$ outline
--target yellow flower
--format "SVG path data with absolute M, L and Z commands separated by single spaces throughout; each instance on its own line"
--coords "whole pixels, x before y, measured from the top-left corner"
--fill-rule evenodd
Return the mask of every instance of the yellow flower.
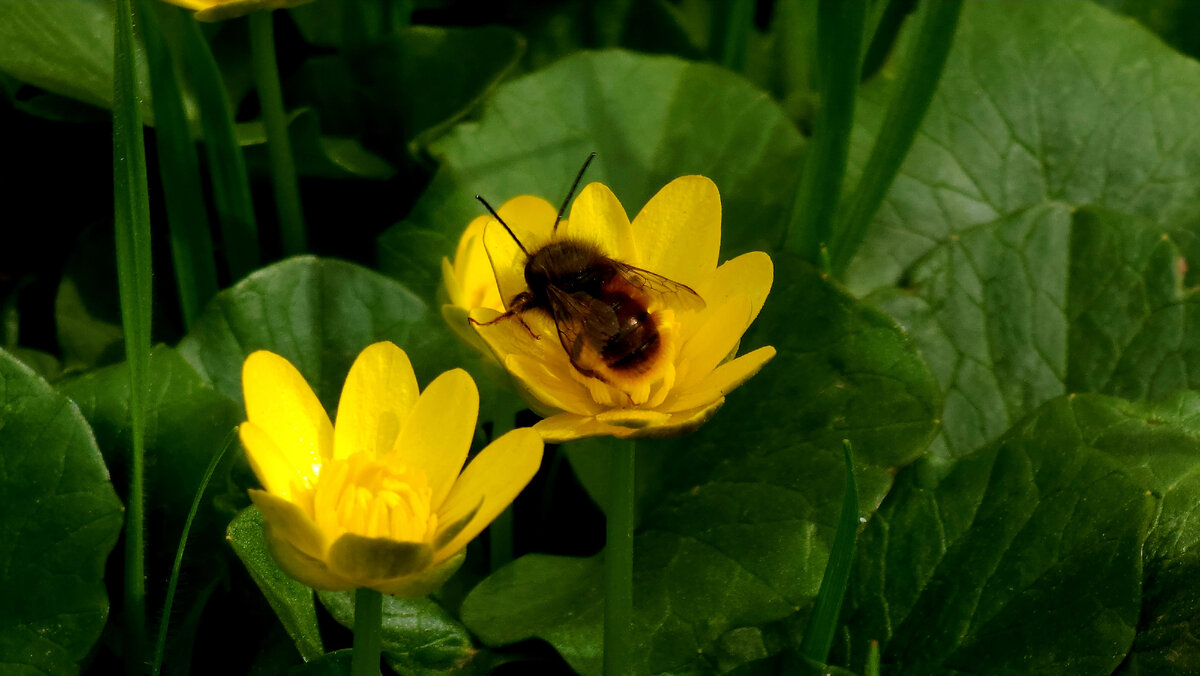
M 478 307 L 470 311 L 476 330 L 519 385 L 535 410 L 546 418 L 533 427 L 550 443 L 599 435 L 627 437 L 671 436 L 689 431 L 706 422 L 724 402 L 724 396 L 760 370 L 776 351 L 768 346 L 733 359 L 742 336 L 765 302 L 774 276 L 770 256 L 755 251 L 718 265 L 721 221 L 720 197 L 714 182 L 702 176 L 684 176 L 671 182 L 656 194 L 631 223 L 613 192 L 597 182 L 584 187 L 572 206 L 569 220 L 560 224 L 556 236 L 594 243 L 605 256 L 690 287 L 705 301 L 703 309 L 684 310 L 662 294 L 651 294 L 650 312 L 658 332 L 657 352 L 647 367 L 624 375 L 605 370 L 602 378 L 588 375 L 573 365 L 558 336 L 554 319 L 540 308 L 520 314 L 528 329 L 515 316 L 492 322 L 502 313 L 494 307 Z M 489 219 L 483 235 L 500 297 L 508 303 L 527 288 L 524 273 L 526 257 L 513 239 L 495 219 Z M 540 198 L 522 197 L 504 204 L 509 213 L 500 213 L 529 252 L 550 242 L 556 209 Z
M 297 6 L 309 3 L 314 0 L 165 0 L 168 2 L 195 11 L 195 18 L 201 21 L 214 22 L 239 17 L 257 11 L 266 11 Z
M 469 325 L 468 314 L 471 309 L 481 307 L 504 311 L 503 306 L 483 241 L 483 234 L 486 223 L 491 219 L 490 215 L 482 215 L 472 221 L 462 235 L 457 246 L 453 263 L 447 258 L 442 259 L 443 286 L 449 303 L 442 306 L 442 316 L 459 338 L 488 358 L 492 357 L 491 352 Z M 512 219 L 518 220 L 528 213 L 537 211 L 534 202 L 545 204 L 544 200 L 532 197 L 519 197 L 500 206 L 499 213 L 508 223 Z
M 526 428 L 511 431 L 482 450 L 460 475 L 475 429 L 479 400 L 474 381 L 460 368 L 442 374 L 420 393 L 408 356 L 391 342 L 380 342 L 366 348 L 353 363 L 342 392 L 334 425 L 299 371 L 281 356 L 263 350 L 252 353 L 243 364 L 243 387 L 248 420 L 238 428 L 249 462 L 266 490 L 250 490 L 250 497 L 263 514 L 268 547 L 283 571 L 316 589 L 343 590 L 363 587 L 398 596 L 421 596 L 437 588 L 461 566 L 465 545 L 505 509 L 536 473 L 544 445 L 536 432 Z

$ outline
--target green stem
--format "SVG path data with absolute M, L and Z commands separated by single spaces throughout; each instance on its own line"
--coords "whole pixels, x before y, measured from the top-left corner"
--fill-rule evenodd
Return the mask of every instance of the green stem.
M 209 171 L 212 181 L 213 204 L 217 214 L 227 264 L 233 282 L 242 278 L 260 266 L 260 255 L 257 225 L 244 157 L 236 137 L 231 105 L 221 72 L 197 21 L 188 12 L 181 20 L 183 24 L 183 60 L 189 78 L 195 90 L 202 123 Z
M 366 588 L 358 588 L 355 593 L 353 650 L 351 672 L 351 676 L 380 676 L 380 666 L 382 614 L 382 595 L 377 591 Z
M 821 107 L 814 124 L 813 137 L 793 203 L 788 226 L 786 248 L 800 254 L 814 264 L 819 262 L 821 247 L 829 240 L 838 205 L 846 166 L 858 83 L 861 73 L 862 47 L 866 2 L 839 0 L 819 0 L 817 12 L 817 63 Z
M 288 255 L 301 254 L 307 249 L 306 234 L 295 167 L 292 154 L 275 53 L 272 12 L 258 11 L 249 15 L 253 67 L 268 144 L 268 150 L 284 251 Z
M 876 212 L 914 141 L 920 124 L 931 102 L 951 47 L 963 0 L 937 0 L 921 3 L 918 34 L 904 61 L 903 71 L 885 119 L 850 204 L 849 210 L 840 221 L 830 246 L 833 273 L 840 276 L 846 269 L 857 251 Z
M 631 672 L 633 601 L 633 548 L 635 489 L 635 442 L 614 443 L 610 461 L 608 510 L 606 516 L 604 635 L 604 676 L 628 676 Z
M 169 228 L 172 256 L 185 327 L 191 328 L 208 301 L 217 291 L 216 269 L 208 222 L 208 211 L 202 194 L 198 156 L 185 110 L 174 62 L 149 0 L 139 0 L 139 9 L 151 78 L 152 102 L 155 115 L 158 159 Z M 175 9 L 162 4 L 162 9 L 178 16 Z
M 127 645 L 126 661 L 128 674 L 141 674 L 145 668 L 146 630 L 144 548 L 144 439 L 148 357 L 150 349 L 151 273 L 150 222 L 144 143 L 136 69 L 136 43 L 134 38 L 131 0 L 117 0 L 114 39 L 113 157 L 114 169 L 114 219 L 120 302 L 126 354 L 130 375 L 131 476 L 127 498 L 124 607 Z

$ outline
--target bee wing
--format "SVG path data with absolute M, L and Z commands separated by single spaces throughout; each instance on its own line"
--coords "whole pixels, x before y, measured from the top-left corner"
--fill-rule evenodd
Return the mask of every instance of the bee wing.
M 705 306 L 705 301 L 692 288 L 663 276 L 619 261 L 613 260 L 613 266 L 627 283 L 649 296 L 659 299 L 668 306 L 680 310 L 702 310 Z
M 552 314 L 561 343 L 573 366 L 585 375 L 605 380 L 595 369 L 600 365 L 599 350 L 619 329 L 619 322 L 613 309 L 603 301 L 583 293 L 568 293 L 557 287 L 549 286 L 548 293 Z

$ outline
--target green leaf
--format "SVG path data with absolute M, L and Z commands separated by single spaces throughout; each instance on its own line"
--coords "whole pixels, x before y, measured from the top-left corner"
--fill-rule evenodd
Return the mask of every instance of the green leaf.
M 115 11 L 113 3 L 82 0 L 47 2 L 40 0 L 7 0 L 0 3 L 0 71 L 48 91 L 109 109 L 113 100 L 113 31 Z M 140 107 L 148 125 L 152 120 L 146 63 L 140 50 L 136 56 L 138 88 L 143 94 Z
M 155 544 L 159 564 L 169 569 L 177 538 L 205 469 L 212 457 L 219 452 L 233 429 L 243 418 L 240 407 L 202 381 L 189 364 L 173 349 L 158 345 L 151 353 L 148 366 L 147 413 L 146 424 L 147 504 L 153 531 L 167 533 L 168 538 Z M 118 486 L 125 486 L 130 453 L 129 364 L 123 363 L 86 373 L 62 386 L 62 392 L 74 400 L 94 430 L 99 447 L 116 475 Z M 192 536 L 196 548 L 189 553 L 188 560 L 207 558 L 205 553 L 219 548 L 227 517 L 209 509 L 200 511 Z
M 308 60 L 293 79 L 299 100 L 313 106 L 328 123 L 329 133 L 360 138 L 370 147 L 377 148 L 396 164 L 410 158 L 410 147 L 435 137 L 474 108 L 515 65 L 524 47 L 520 35 L 503 27 L 447 28 L 419 26 L 400 29 L 394 34 L 341 55 L 322 56 Z
M 200 180 L 199 163 L 175 62 L 149 0 L 141 0 L 137 5 L 139 19 L 142 24 L 147 56 L 152 75 L 151 84 L 157 128 L 156 141 L 159 173 L 168 220 L 173 264 L 178 294 L 185 325 L 190 325 L 217 290 L 217 278 L 207 209 Z
M 421 265 L 407 253 L 413 239 L 431 240 L 428 232 L 436 233 L 447 246 L 437 254 L 449 256 L 466 225 L 483 211 L 472 195 L 481 194 L 496 206 L 520 194 L 540 195 L 555 204 L 562 200 L 587 153 L 598 152 L 586 179 L 609 184 L 632 217 L 661 187 L 680 175 L 702 174 L 713 179 L 722 192 L 723 228 L 722 257 L 729 258 L 746 251 L 768 249 L 781 240 L 800 161 L 802 138 L 776 105 L 741 78 L 715 66 L 616 51 L 572 55 L 546 69 L 501 86 L 483 110 L 480 121 L 461 124 L 430 148 L 441 163 L 437 174 L 407 220 L 386 231 L 379 241 L 380 268 L 430 298 L 434 290 L 420 284 L 441 278 L 439 257 L 431 254 Z
M 227 539 L 289 634 L 303 657 L 307 660 L 314 659 L 324 654 L 313 598 L 313 590 L 291 578 L 278 567 L 270 554 L 262 532 L 263 524 L 262 516 L 256 507 L 252 506 L 242 511 L 228 526 Z
M 202 376 L 223 394 L 241 404 L 241 371 L 244 358 L 257 349 L 268 349 L 287 358 L 302 372 L 329 412 L 334 412 L 346 373 L 357 354 L 374 341 L 391 340 L 407 352 L 422 386 L 444 371 L 464 363 L 465 348 L 460 349 L 437 309 L 432 309 L 403 286 L 368 269 L 337 260 L 297 257 L 262 269 L 219 294 L 177 349 Z
M 123 331 L 121 327 L 113 233 L 110 228 L 92 227 L 81 233 L 78 244 L 67 260 L 56 294 L 54 310 L 57 339 L 63 354 L 64 369 L 74 369 L 107 365 L 124 360 Z
M 827 661 L 846 592 L 859 524 L 857 487 L 855 483 L 852 447 L 848 441 L 844 441 L 846 473 L 843 502 L 829 556 L 801 648 L 802 653 L 809 658 L 823 663 Z
M 88 655 L 107 619 L 109 606 L 104 581 L 105 562 L 119 535 L 123 512 L 89 427 L 75 405 L 6 353 L 0 350 L 0 544 L 0 659 L 0 663 L 20 673 L 78 674 L 78 663 Z
M 783 619 L 810 605 L 817 593 L 838 518 L 845 473 L 841 439 L 850 438 L 855 449 L 860 515 L 870 514 L 890 488 L 893 468 L 912 462 L 923 451 L 935 431 L 940 402 L 935 383 L 907 337 L 884 315 L 859 303 L 792 255 L 777 257 L 774 288 L 763 311 L 742 343 L 744 351 L 770 343 L 779 353 L 759 374 L 729 396 L 726 404 L 704 428 L 680 439 L 638 442 L 641 517 L 635 547 L 635 672 L 703 670 L 711 659 L 736 667 L 734 646 L 740 633 Z M 481 583 L 463 603 L 463 621 L 489 645 L 505 644 L 535 636 L 551 642 L 575 669 L 586 674 L 599 672 L 602 604 L 599 560 L 527 555 Z M 577 453 L 604 453 L 611 440 L 587 443 Z M 581 478 L 604 493 L 602 480 L 581 474 Z
M 324 47 L 343 49 L 361 48 L 363 44 L 373 42 L 398 27 L 400 21 L 406 24 L 409 18 L 397 16 L 399 10 L 394 5 L 411 5 L 411 3 L 394 3 L 389 0 L 361 0 L 353 3 L 315 2 L 289 8 L 288 12 L 307 43 Z
M 353 651 L 349 649 L 344 649 L 325 654 L 302 665 L 290 668 L 287 672 L 287 676 L 343 676 L 351 674 L 351 666 Z
M 231 431 L 242 418 L 238 405 L 208 386 L 176 351 L 160 345 L 151 352 L 147 369 L 145 471 L 147 539 L 147 568 L 155 574 L 148 590 L 152 608 L 160 607 L 166 571 L 171 570 L 180 534 L 208 464 L 230 440 Z M 90 371 L 62 385 L 61 390 L 75 401 L 94 430 L 97 442 L 116 478 L 115 484 L 122 493 L 127 490 L 130 464 L 129 364 L 125 363 Z M 192 608 L 205 603 L 216 581 L 227 576 L 227 551 L 222 542 L 232 506 L 215 504 L 222 490 L 236 492 L 234 504 L 239 507 L 246 502 L 245 489 L 210 485 L 206 499 L 197 513 L 183 563 L 185 584 L 178 590 L 176 608 Z M 173 617 L 167 663 L 177 662 L 192 649 L 187 616 Z M 236 453 L 228 453 L 218 477 L 228 476 Z
M 1200 140 L 1188 131 L 1200 121 L 1200 66 L 1172 53 L 1147 32 L 1092 5 L 977 3 L 965 8 L 941 84 L 920 133 L 847 276 L 852 289 L 863 292 L 900 281 L 904 290 L 879 290 L 873 298 L 910 330 L 946 392 L 945 435 L 935 443 L 934 454 L 946 460 L 980 448 L 1045 400 L 1074 390 L 1094 389 L 1131 396 L 1157 396 L 1174 387 L 1191 385 L 1178 370 L 1179 354 L 1190 352 L 1186 336 L 1169 328 L 1181 309 L 1153 318 L 1137 305 L 1162 308 L 1183 293 L 1164 282 L 1174 275 L 1159 257 L 1110 268 L 1088 261 L 1095 247 L 1107 248 L 1111 257 L 1148 255 L 1149 238 L 1166 234 L 1190 258 L 1200 253 L 1195 236 L 1182 226 L 1200 217 Z M 891 92 L 883 78 L 863 94 L 860 139 L 870 139 Z M 1114 279 L 1146 278 L 1136 286 L 1155 296 L 1138 302 Z M 1087 307 L 1105 292 L 1126 306 Z M 1116 214 L 1102 215 L 1090 207 L 1141 217 L 1118 226 Z M 1083 333 L 1098 321 L 1105 324 L 1094 338 Z M 865 142 L 855 152 L 859 169 L 865 156 Z
M 392 177 L 397 172 L 387 162 L 364 148 L 356 139 L 323 135 L 318 113 L 311 109 L 302 109 L 293 112 L 289 117 L 288 128 L 298 172 L 302 175 L 338 179 L 362 178 L 384 180 Z M 245 154 L 248 168 L 254 173 L 265 174 L 269 167 L 266 131 L 261 120 L 237 124 L 237 139 Z
M 1200 540 L 1200 525 L 1193 516 L 1200 493 L 1200 394 L 1185 391 L 1159 404 L 1139 404 L 1099 395 L 1064 396 L 1050 401 L 992 445 L 961 459 L 938 486 L 920 464 L 906 470 L 861 539 L 848 623 L 857 665 L 861 663 L 868 638 L 883 641 L 883 673 L 898 674 L 988 668 L 1026 673 L 1110 673 L 1126 656 L 1136 626 L 1140 630 L 1127 666 L 1135 673 L 1192 673 L 1200 662 L 1200 653 L 1187 633 L 1199 625 L 1194 544 Z
M 448 674 L 472 673 L 472 661 L 479 654 L 467 629 L 444 608 L 431 598 L 412 599 L 384 596 L 383 601 L 382 647 L 384 659 L 397 673 Z M 349 628 L 353 627 L 354 613 L 353 592 L 317 592 L 321 602 L 339 623 Z
M 1158 499 L 1158 509 L 1143 551 L 1143 599 L 1137 638 L 1124 665 L 1125 674 L 1191 674 L 1200 669 L 1200 649 L 1192 638 L 1200 629 L 1200 582 L 1196 543 L 1200 542 L 1200 523 L 1195 516 L 1200 499 L 1200 394 L 1184 390 L 1156 404 L 1139 404 L 1098 396 L 1080 396 L 1071 400 L 1071 412 L 1088 444 L 1125 464 L 1136 481 Z
M 1025 211 L 1050 205 L 1099 205 L 1169 223 L 1196 217 L 1200 183 L 1200 139 L 1189 133 L 1200 109 L 1200 65 L 1171 51 L 1149 32 L 1093 4 L 1027 3 L 975 3 L 965 6 L 939 88 L 912 149 L 872 226 L 871 234 L 847 274 L 852 290 L 863 291 L 900 281 L 915 262 L 950 246 L 954 238 Z M 892 92 L 887 78 L 879 78 L 863 91 L 851 166 L 860 172 Z

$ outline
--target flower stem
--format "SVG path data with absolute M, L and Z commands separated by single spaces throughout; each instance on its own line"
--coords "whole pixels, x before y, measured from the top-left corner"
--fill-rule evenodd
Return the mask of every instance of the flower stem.
M 305 227 L 283 100 L 275 52 L 272 11 L 257 11 L 249 15 L 253 69 L 268 143 L 268 150 L 284 250 L 287 255 L 303 253 L 307 248 Z
M 351 671 L 352 676 L 380 676 L 382 608 L 382 594 L 369 588 L 360 588 L 355 591 L 353 652 Z
M 604 647 L 604 676 L 626 676 L 631 673 L 633 596 L 633 543 L 635 488 L 635 442 L 615 443 L 610 460 L 605 562 Z

